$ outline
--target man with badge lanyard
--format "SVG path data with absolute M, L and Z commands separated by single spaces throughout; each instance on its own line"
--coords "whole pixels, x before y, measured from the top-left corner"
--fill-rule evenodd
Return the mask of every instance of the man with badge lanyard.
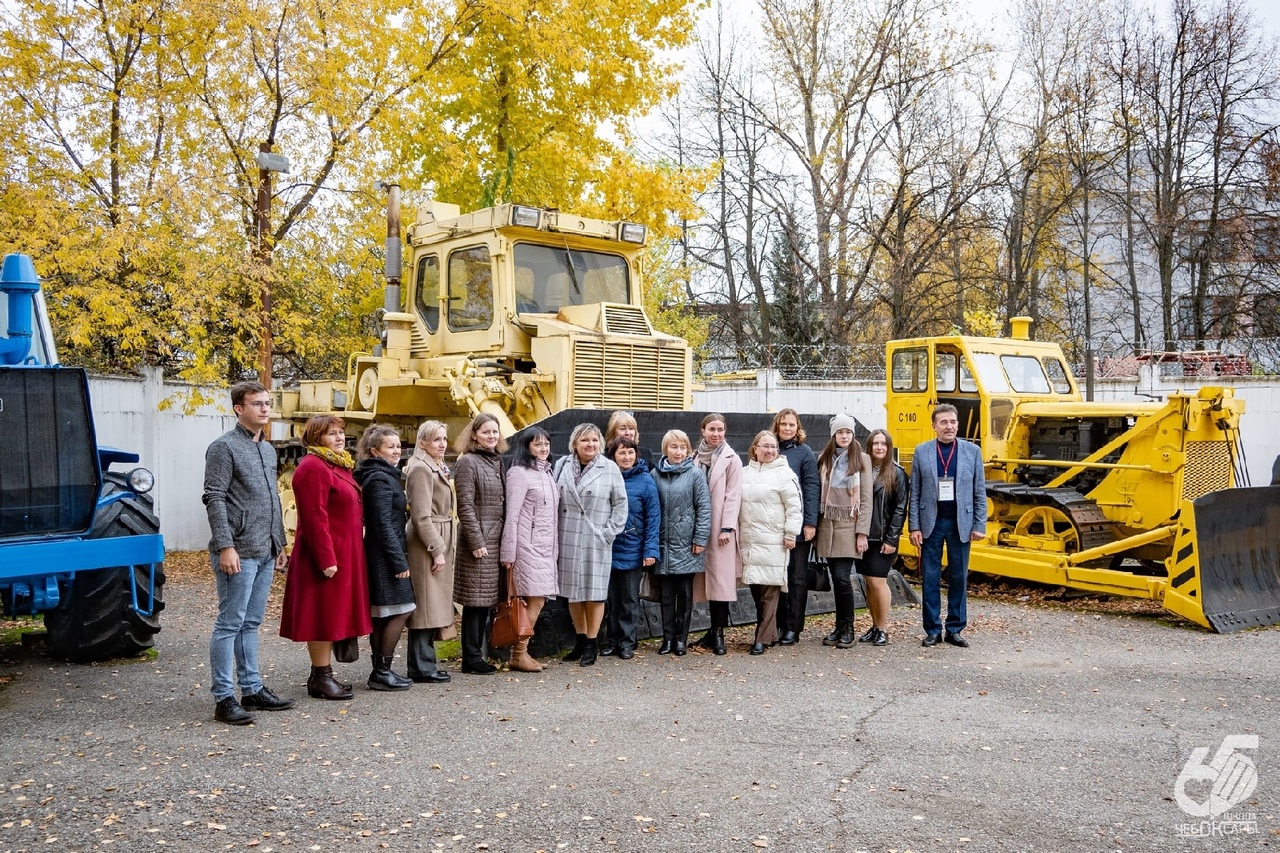
M 910 542 L 920 550 L 922 589 L 923 647 L 932 647 L 942 642 L 967 648 L 970 643 L 960 635 L 967 623 L 967 568 L 970 544 L 984 540 L 987 516 L 984 469 L 980 447 L 970 442 L 957 440 L 958 416 L 956 408 L 949 404 L 939 404 L 933 411 L 932 422 L 937 438 L 923 443 L 915 449 L 912 462 L 909 517 Z M 948 608 L 944 636 L 940 612 L 941 596 L 942 556 L 945 543 L 947 554 Z

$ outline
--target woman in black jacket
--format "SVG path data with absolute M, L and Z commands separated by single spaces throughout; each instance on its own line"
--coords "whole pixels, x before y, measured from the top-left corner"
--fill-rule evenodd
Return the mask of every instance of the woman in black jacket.
M 867 549 L 855 563 L 858 573 L 866 579 L 866 597 L 873 624 L 858 640 L 880 646 L 887 645 L 888 637 L 885 629 L 891 604 L 891 593 L 886 579 L 895 561 L 909 499 L 909 481 L 905 472 L 894 460 L 892 439 L 885 430 L 878 429 L 870 432 L 867 447 L 872 463 L 873 488 L 871 521 Z
M 780 455 L 785 458 L 798 481 L 802 500 L 803 527 L 801 536 L 790 551 L 787 572 L 787 590 L 777 608 L 777 625 L 780 645 L 791 645 L 797 643 L 803 630 L 808 599 L 808 559 L 816 531 L 820 506 L 821 484 L 816 455 L 805 443 L 806 435 L 795 408 L 783 408 L 774 417 L 771 430 L 778 440 Z
M 393 672 L 391 668 L 396 646 L 415 606 L 406 546 L 407 501 L 398 464 L 402 453 L 399 435 L 392 427 L 373 424 L 361 435 L 358 445 L 358 461 L 352 474 L 361 487 L 365 533 L 364 542 L 368 575 L 369 597 L 373 625 L 370 637 L 373 667 L 367 686 L 373 690 L 405 690 L 414 682 Z

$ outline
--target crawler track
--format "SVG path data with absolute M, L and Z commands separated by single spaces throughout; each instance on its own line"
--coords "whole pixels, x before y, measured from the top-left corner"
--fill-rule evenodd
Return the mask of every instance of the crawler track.
M 1106 517 L 1096 503 L 1073 489 L 1059 488 L 1055 489 L 1032 487 L 1014 483 L 987 483 L 987 493 L 990 498 L 1020 507 L 1050 506 L 1065 514 L 1071 521 L 1079 537 L 1081 551 L 1108 544 L 1117 538 L 1114 523 Z

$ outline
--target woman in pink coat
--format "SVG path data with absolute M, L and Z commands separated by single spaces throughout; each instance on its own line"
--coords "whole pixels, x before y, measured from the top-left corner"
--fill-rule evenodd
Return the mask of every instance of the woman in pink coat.
M 723 414 L 713 413 L 703 418 L 701 425 L 701 441 L 695 452 L 696 462 L 707 477 L 711 497 L 712 535 L 705 556 L 705 572 L 694 576 L 694 602 L 708 601 L 712 626 L 697 644 L 710 649 L 717 655 L 725 655 L 724 630 L 728 625 L 730 603 L 737 601 L 738 584 L 742 571 L 737 535 L 741 490 L 742 461 L 725 440 L 726 424 Z
M 512 464 L 506 478 L 506 512 L 501 543 L 500 558 L 505 571 L 514 573 L 516 593 L 526 600 L 530 624 L 535 625 L 546 598 L 559 595 L 557 538 L 559 490 L 553 479 L 549 462 L 550 440 L 548 433 L 534 426 L 522 438 L 516 448 Z M 546 668 L 528 654 L 529 638 L 521 638 L 513 648 L 509 663 L 511 670 L 540 673 Z

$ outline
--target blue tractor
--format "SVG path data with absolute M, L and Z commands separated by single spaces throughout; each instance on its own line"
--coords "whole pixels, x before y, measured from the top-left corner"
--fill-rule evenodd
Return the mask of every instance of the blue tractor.
M 150 472 L 136 465 L 139 455 L 97 445 L 85 370 L 59 366 L 47 314 L 32 261 L 25 255 L 9 254 L 0 270 L 0 327 L 7 327 L 7 337 L 0 337 L 0 434 L 4 446 L 0 458 L 0 606 L 6 616 L 43 614 L 51 655 L 79 662 L 136 655 L 154 646 L 162 604 L 164 544 L 149 492 L 155 481 Z

